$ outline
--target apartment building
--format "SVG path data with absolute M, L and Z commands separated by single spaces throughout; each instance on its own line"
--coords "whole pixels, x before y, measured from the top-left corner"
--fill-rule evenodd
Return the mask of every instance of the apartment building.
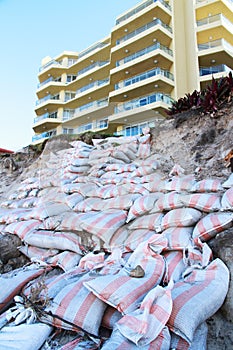
M 219 78 L 229 73 L 233 68 L 233 0 L 144 0 L 118 17 L 109 35 L 81 52 L 64 52 L 54 58 L 47 57 L 43 59 L 38 76 L 37 100 L 35 110 L 36 115 L 33 126 L 34 133 L 33 144 L 39 143 L 52 136 L 64 133 L 80 134 L 86 131 L 103 131 L 120 135 L 135 135 L 141 133 L 143 126 L 156 126 L 156 122 L 166 117 L 166 110 L 170 105 L 173 99 L 177 99 L 194 90 L 203 89 L 211 81 L 212 77 Z

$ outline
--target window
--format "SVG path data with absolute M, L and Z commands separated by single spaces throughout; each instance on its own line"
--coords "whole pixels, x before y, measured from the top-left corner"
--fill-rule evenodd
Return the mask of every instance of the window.
M 63 112 L 63 120 L 67 120 L 71 119 L 74 115 L 75 111 L 72 109 L 65 109 Z
M 65 92 L 65 102 L 71 99 L 73 99 L 76 95 L 76 93 L 74 92 Z
M 74 129 L 70 128 L 63 128 L 63 134 L 73 134 L 74 133 Z
M 76 80 L 77 76 L 78 75 L 67 75 L 67 79 L 66 82 L 69 83 L 75 80 Z

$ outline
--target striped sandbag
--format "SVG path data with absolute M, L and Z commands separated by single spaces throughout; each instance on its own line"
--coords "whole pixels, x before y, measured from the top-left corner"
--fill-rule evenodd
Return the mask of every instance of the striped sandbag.
M 150 166 L 152 165 L 149 165 L 145 166 L 140 166 L 135 170 L 133 171 L 132 176 L 136 177 L 140 177 L 148 175 L 154 172 L 154 169 Z
M 171 349 L 188 350 L 206 350 L 207 348 L 207 343 L 208 327 L 206 323 L 207 322 L 202 322 L 197 328 L 194 334 L 194 337 L 192 342 L 191 345 L 189 343 L 179 336 L 172 332 L 171 333 Z
M 191 238 L 192 237 L 193 227 L 170 227 L 162 232 L 161 237 L 166 238 L 168 241 L 168 245 L 167 249 L 170 250 L 183 250 L 183 249 L 193 245 Z
M 15 222 L 10 224 L 5 227 L 4 231 L 8 233 L 15 234 L 22 240 L 31 232 L 35 231 L 39 226 L 41 223 L 40 221 L 36 220 L 29 220 L 25 221 Z
M 73 211 L 78 212 L 84 212 L 95 211 L 99 211 L 103 209 L 103 206 L 104 200 L 100 198 L 90 197 L 92 198 L 87 198 L 80 201 L 73 207 Z
M 101 326 L 102 326 L 109 329 L 113 329 L 115 325 L 122 317 L 122 315 L 117 309 L 110 306 L 107 306 L 107 307 L 104 313 L 102 320 Z
M 172 291 L 173 308 L 167 324 L 171 331 L 184 338 L 190 345 L 194 338 L 195 331 L 198 326 L 214 314 L 222 305 L 228 291 L 229 281 L 229 272 L 225 264 L 220 259 L 216 259 L 208 265 L 205 269 L 195 269 L 180 281 L 174 284 Z
M 57 266 L 61 268 L 64 272 L 66 272 L 77 266 L 78 266 L 80 260 L 82 256 L 79 254 L 69 251 L 66 251 L 62 252 L 53 257 L 46 259 L 46 263 L 52 266 Z
M 72 209 L 76 206 L 76 204 L 84 200 L 84 198 L 81 194 L 77 193 L 72 193 L 74 194 L 68 195 L 65 197 L 65 201 L 69 208 Z
M 139 347 L 129 340 L 123 336 L 117 328 L 114 329 L 112 333 L 110 338 L 106 341 L 101 349 L 102 350 L 107 350 L 111 349 L 118 350 L 138 350 L 136 349 L 145 350 L 169 350 L 170 348 L 170 339 L 171 341 L 170 333 L 167 327 L 165 326 L 161 333 L 160 333 L 156 339 L 149 344 L 145 346 Z
M 90 215 L 87 216 L 83 215 L 80 220 L 80 224 L 81 228 L 90 233 L 97 236 L 105 242 L 109 243 L 113 235 L 120 227 L 124 225 L 127 217 L 127 211 L 122 210 L 109 209 L 111 210 L 107 210 L 100 212 L 90 212 Z
M 168 213 L 164 215 L 161 225 L 161 229 L 164 230 L 170 227 L 179 227 L 194 226 L 200 219 L 202 215 L 202 214 L 199 210 L 192 208 L 177 208 L 179 209 L 174 209 L 169 211 Z
M 160 193 L 160 197 L 158 199 L 155 203 L 153 207 L 150 212 L 153 213 L 167 211 L 178 208 L 184 207 L 184 205 L 181 201 L 182 195 L 174 191 L 167 193 Z
M 217 194 L 211 193 L 192 193 L 194 194 L 189 194 L 181 196 L 181 200 L 184 205 L 184 206 L 197 209 L 208 213 L 209 212 L 218 211 L 221 209 L 220 196 Z
M 147 182 L 143 184 L 144 188 L 145 188 L 150 192 L 166 192 L 165 187 L 165 180 L 158 178 L 156 178 L 152 181 L 147 183 Z
M 229 188 L 233 187 L 233 172 L 228 178 L 227 180 L 222 183 L 222 187 L 225 188 Z
M 130 257 L 127 264 L 122 268 L 118 274 L 98 277 L 91 281 L 84 282 L 84 285 L 99 298 L 107 304 L 116 308 L 120 313 L 126 314 L 136 309 L 138 305 L 149 291 L 151 289 L 160 283 L 162 279 L 165 267 L 163 257 L 157 254 L 155 254 L 149 249 L 145 243 L 139 244 L 139 246 Z M 141 266 L 145 273 L 144 277 L 139 278 L 130 276 L 131 271 L 136 268 L 137 264 Z
M 30 245 L 36 246 L 41 248 L 45 248 L 58 249 L 63 251 L 66 250 L 72 251 L 74 252 L 82 255 L 82 252 L 80 248 L 81 240 L 79 236 L 74 233 L 68 232 L 58 232 L 42 230 L 36 230 L 38 231 L 29 232 L 24 238 L 24 242 L 25 242 Z
M 100 210 L 116 209 L 129 210 L 133 205 L 136 200 L 142 196 L 139 194 L 127 194 L 125 195 L 124 195 L 114 198 L 107 199 L 103 201 L 103 205 L 101 209 Z
M 83 350 L 81 349 L 90 350 L 96 350 L 100 349 L 101 344 L 101 340 L 98 341 L 97 339 L 93 340 L 89 339 L 85 339 L 85 336 L 82 336 L 78 335 L 78 338 L 71 341 L 60 347 L 59 346 L 59 350 Z
M 126 250 L 124 244 L 124 243 L 128 236 L 129 232 L 128 227 L 127 225 L 124 225 L 121 227 L 114 233 L 109 242 L 109 244 L 106 244 L 103 246 L 107 249 L 111 251 L 115 248 L 121 247 L 120 248 L 124 251 Z
M 205 192 L 215 192 L 222 191 L 223 189 L 222 184 L 221 186 L 221 181 L 218 179 L 206 179 L 199 181 L 191 188 L 190 192 L 200 192 L 198 193 Z
M 232 223 L 233 217 L 232 213 L 224 213 L 218 212 L 216 213 L 212 213 L 208 214 L 199 221 L 194 228 L 193 233 L 193 238 L 199 237 L 201 241 L 207 241 L 217 235 L 217 233 L 221 232 L 228 228 L 232 226 Z
M 137 230 L 129 231 L 128 236 L 124 243 L 125 249 L 130 252 L 131 251 L 133 252 L 137 248 L 139 244 L 146 241 L 152 237 L 155 233 L 155 231 L 146 229 L 139 229 Z
M 58 254 L 59 252 L 59 250 L 55 249 L 49 249 L 41 248 L 33 246 L 27 245 L 25 246 L 23 245 L 19 247 L 19 251 L 29 258 L 30 259 L 34 259 L 42 261 L 46 261 L 46 259 L 54 256 Z
M 80 225 L 81 223 L 81 219 L 84 215 L 86 218 L 88 214 L 91 216 L 93 212 L 89 213 L 77 213 L 71 212 L 73 213 L 69 213 L 63 217 L 60 224 L 57 228 L 58 231 L 77 231 L 82 232 L 83 230 Z
M 54 298 L 45 310 L 49 314 L 43 320 L 58 328 L 65 329 L 78 332 L 78 327 L 93 335 L 98 336 L 99 329 L 104 312 L 107 306 L 104 302 L 99 299 L 92 293 L 88 289 L 84 287 L 83 280 L 90 281 L 92 277 L 85 276 L 85 278 L 70 284 L 61 289 L 59 293 Z
M 71 183 L 73 184 L 70 183 L 63 185 L 62 188 L 61 188 L 63 192 L 67 194 L 78 193 L 85 197 L 89 192 L 93 191 L 99 187 L 96 184 L 92 183 Z
M 195 179 L 193 175 L 188 175 L 186 176 L 175 176 L 168 180 L 165 185 L 165 190 L 170 191 L 175 191 L 179 192 L 180 191 L 190 191 L 196 183 Z
M 223 194 L 221 204 L 221 210 L 229 210 L 233 211 L 233 187 L 229 189 Z
M 161 225 L 164 214 L 160 213 L 156 213 L 154 214 L 144 215 L 144 216 L 137 218 L 130 224 L 129 228 L 130 230 L 141 229 L 156 230 L 154 231 L 160 230 Z
M 116 326 L 124 337 L 135 343 L 139 347 L 148 345 L 157 338 L 165 326 L 170 316 L 172 309 L 171 287 L 164 288 L 160 286 L 156 286 L 155 288 L 151 289 L 144 299 L 141 303 L 139 308 L 131 313 L 124 316 L 117 322 Z
M 147 213 L 153 208 L 156 201 L 157 201 L 161 194 L 159 193 L 152 193 L 147 195 L 141 196 L 135 200 L 129 211 L 126 222 L 128 223 L 130 221 L 139 216 Z
M 175 282 L 179 281 L 181 279 L 182 275 L 186 268 L 186 266 L 183 259 L 183 252 L 181 251 L 177 251 L 173 250 L 175 251 L 166 251 L 161 254 L 165 257 L 166 271 L 163 282 L 168 284 L 171 280 Z

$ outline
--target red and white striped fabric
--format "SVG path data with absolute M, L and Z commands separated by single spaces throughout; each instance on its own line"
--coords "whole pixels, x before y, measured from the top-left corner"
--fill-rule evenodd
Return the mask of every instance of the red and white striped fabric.
M 165 180 L 163 180 L 159 178 L 157 179 L 156 177 L 156 179 L 152 181 L 147 183 L 147 182 L 143 184 L 144 188 L 145 188 L 150 192 L 166 192 L 165 187 Z
M 30 216 L 31 209 L 28 209 L 18 208 L 16 209 L 9 210 L 5 209 L 0 211 L 0 223 L 4 223 L 9 224 L 20 220 L 28 220 L 28 216 Z
M 31 211 L 30 215 L 32 219 L 43 220 L 47 218 L 48 217 L 62 214 L 70 209 L 69 208 L 65 203 L 60 203 L 46 202 L 37 207 L 36 207 Z
M 229 281 L 229 272 L 225 264 L 220 259 L 216 259 L 208 265 L 205 269 L 195 269 L 180 281 L 174 284 L 172 291 L 173 308 L 169 319 L 167 325 L 169 329 L 186 340 L 190 345 L 194 338 L 195 331 L 198 326 L 214 314 L 222 305 L 228 291 Z
M 124 337 L 135 343 L 139 347 L 143 346 L 148 345 L 157 338 L 165 326 L 170 316 L 172 309 L 171 286 L 164 288 L 160 286 L 156 286 L 155 288 L 151 289 L 142 302 L 139 308 L 131 313 L 124 316 L 117 322 L 116 326 Z M 171 282 L 172 286 L 174 284 Z
M 202 215 L 202 213 L 196 209 L 192 208 L 177 208 L 179 209 L 174 209 L 165 214 L 162 220 L 161 227 L 162 231 L 170 227 L 179 227 L 194 226 L 200 219 Z
M 87 270 L 87 271 L 91 270 L 97 266 L 101 266 L 102 267 L 104 265 L 105 253 L 101 252 L 102 253 L 95 254 L 91 252 L 89 252 L 83 257 L 81 259 L 79 263 L 79 268 L 83 270 Z
M 135 218 L 139 216 L 147 213 L 153 208 L 156 201 L 157 201 L 161 194 L 159 193 L 152 193 L 147 195 L 141 196 L 135 200 L 129 211 L 128 216 L 126 221 L 127 223 Z
M 170 344 L 171 338 L 170 333 L 167 327 L 164 327 L 164 328 L 157 338 L 149 344 L 145 346 L 141 347 L 139 347 L 129 340 L 123 336 L 117 328 L 114 329 L 109 340 L 107 340 L 101 349 L 102 350 L 107 350 L 111 349 L 118 350 L 136 350 L 140 348 L 140 350 L 169 350 L 170 348 Z
M 24 240 L 27 244 L 35 246 L 42 248 L 47 248 L 72 251 L 81 255 L 82 255 L 82 252 L 80 248 L 81 240 L 79 236 L 74 233 L 67 232 L 61 233 L 63 232 L 58 232 L 42 230 L 36 230 L 38 231 L 28 232 L 24 238 Z
M 167 250 L 181 250 L 183 251 L 184 249 L 193 245 L 191 237 L 192 237 L 193 228 L 191 227 L 170 227 L 162 232 L 159 236 L 162 238 L 166 238 L 168 242 L 168 245 Z M 151 244 L 153 245 L 153 243 L 150 239 Z
M 206 348 L 207 343 L 208 327 L 206 323 L 206 321 L 198 326 L 194 334 L 194 337 L 192 342 L 191 345 L 189 343 L 179 336 L 172 332 L 171 333 L 171 349 L 184 350 L 205 350 Z
M 85 197 L 89 192 L 93 191 L 99 187 L 95 184 L 91 183 L 86 184 L 88 183 L 70 183 L 62 186 L 62 191 L 67 194 L 78 193 Z
M 233 215 L 229 213 L 223 213 L 220 212 L 216 213 L 212 213 L 208 214 L 199 221 L 194 228 L 193 233 L 193 238 L 199 237 L 201 241 L 207 241 L 217 235 L 217 233 L 221 232 L 228 228 L 232 226 Z
M 0 291 L 0 310 L 3 310 L 12 300 L 14 296 L 18 294 L 26 283 L 36 278 L 46 271 L 45 270 L 44 268 L 39 268 L 35 265 L 32 264 L 32 265 L 12 271 L 8 273 L 2 274 L 0 277 L 1 290 Z
M 34 259 L 42 261 L 46 261 L 46 259 L 54 256 L 58 254 L 59 252 L 59 250 L 55 249 L 46 249 L 28 245 L 26 246 L 21 246 L 19 249 L 19 251 L 29 258 L 29 259 L 34 260 Z
M 186 268 L 186 265 L 183 258 L 183 252 L 181 251 L 177 251 L 173 250 L 175 251 L 166 251 L 161 254 L 165 257 L 166 270 L 166 274 L 165 274 L 163 282 L 168 284 L 171 280 L 175 283 L 181 279 L 182 275 Z
M 64 272 L 66 272 L 77 266 L 78 266 L 80 260 L 82 256 L 79 254 L 68 251 L 65 251 L 58 254 L 56 254 L 56 256 L 46 259 L 46 263 L 47 263 L 52 266 L 57 266 L 61 268 Z
M 25 240 L 24 239 L 30 232 L 34 232 L 38 228 L 41 223 L 40 221 L 36 220 L 29 220 L 27 221 L 23 221 L 12 223 L 6 226 L 4 230 L 4 232 L 5 232 L 17 235 L 21 240 Z
M 109 243 L 113 235 L 120 227 L 124 225 L 127 217 L 127 211 L 122 210 L 109 209 L 111 210 L 107 210 L 100 212 L 94 212 L 96 213 L 90 212 L 90 216 L 82 216 L 80 219 L 80 224 L 81 228 L 94 235 L 95 235 L 104 241 L 104 242 Z
M 136 177 L 140 177 L 148 175 L 154 172 L 154 169 L 150 166 L 152 165 L 149 165 L 145 166 L 140 166 L 135 170 L 133 171 L 132 176 Z
M 233 172 L 228 178 L 227 180 L 222 183 L 222 187 L 225 188 L 229 188 L 233 187 Z
M 188 175 L 186 176 L 181 176 L 183 177 L 177 176 L 175 176 L 168 180 L 165 185 L 165 189 L 168 191 L 178 191 L 176 192 L 183 191 L 189 191 L 192 189 L 196 182 L 194 176 L 192 175 Z
M 58 328 L 61 328 L 78 332 L 78 327 L 91 334 L 97 336 L 103 315 L 107 305 L 99 299 L 92 293 L 88 289 L 84 287 L 83 280 L 90 281 L 91 277 L 86 276 L 83 279 L 70 284 L 61 289 L 59 293 L 55 296 L 50 305 L 44 310 L 52 315 L 45 316 L 46 323 L 49 323 Z
M 149 143 L 140 143 L 138 149 L 137 153 L 137 157 L 140 159 L 145 159 L 149 157 L 151 153 L 151 147 Z
M 95 211 L 99 211 L 103 209 L 103 206 L 104 200 L 100 198 L 90 197 L 92 198 L 88 198 L 84 199 L 76 204 L 73 208 L 73 211 L 78 212 L 84 212 Z
M 80 335 L 78 338 L 60 347 L 59 346 L 59 350 L 79 350 L 83 349 L 88 350 L 96 350 L 100 349 L 101 343 L 101 341 L 98 342 L 96 338 L 95 341 L 93 341 L 89 339 L 84 339 L 84 337 L 80 337 Z
M 229 189 L 223 194 L 221 204 L 221 210 L 229 210 L 233 211 L 233 187 Z
M 130 257 L 126 266 L 122 268 L 118 274 L 98 277 L 95 280 L 84 282 L 84 285 L 99 298 L 107 304 L 116 308 L 120 312 L 124 314 L 134 311 L 145 296 L 151 289 L 160 283 L 163 277 L 165 267 L 163 257 L 158 254 L 154 254 L 145 243 L 139 244 L 139 246 Z M 139 264 L 145 272 L 144 277 L 138 278 L 130 276 L 130 271 L 135 268 Z
M 126 250 L 130 252 L 131 251 L 133 252 L 137 248 L 139 244 L 146 241 L 152 237 L 155 233 L 155 231 L 146 229 L 139 229 L 137 230 L 129 231 L 129 234 L 127 239 L 125 240 L 124 245 Z
M 164 214 L 160 213 L 156 213 L 154 214 L 144 215 L 144 216 L 137 218 L 130 224 L 129 228 L 130 230 L 141 229 L 145 229 L 159 231 L 161 226 L 162 220 L 164 216 Z
M 121 248 L 123 252 L 125 251 L 125 247 L 124 243 L 128 236 L 129 232 L 128 227 L 127 225 L 124 225 L 121 227 L 114 233 L 109 242 L 109 244 L 105 244 L 104 247 L 108 250 L 112 251 L 115 248 Z
M 220 197 L 218 194 L 200 193 L 193 193 L 195 194 L 190 194 L 181 196 L 181 200 L 184 205 L 184 206 L 197 209 L 206 212 L 210 212 L 217 211 L 221 209 Z
M 77 231 L 82 232 L 83 230 L 80 225 L 81 223 L 81 219 L 84 215 L 86 218 L 88 214 L 89 215 L 92 216 L 93 212 L 89 212 L 91 213 L 70 213 L 64 216 L 60 224 L 57 228 L 57 230 L 62 231 Z
M 195 184 L 194 185 L 190 191 L 191 192 L 215 192 L 222 191 L 223 189 L 222 184 L 221 186 L 221 181 L 217 179 L 205 179 L 200 181 Z
M 65 201 L 69 208 L 72 209 L 78 204 L 76 203 L 78 203 L 84 200 L 84 198 L 81 194 L 75 193 L 72 194 L 65 197 Z
M 182 195 L 176 192 L 171 192 L 169 193 L 160 193 L 160 197 L 158 199 L 155 203 L 153 207 L 150 212 L 153 213 L 167 211 L 178 208 L 184 207 L 184 205 L 181 201 Z

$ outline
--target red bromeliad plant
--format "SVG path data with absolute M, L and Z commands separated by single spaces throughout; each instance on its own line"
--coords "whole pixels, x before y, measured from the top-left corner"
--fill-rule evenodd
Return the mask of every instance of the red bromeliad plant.
M 186 94 L 183 98 L 179 98 L 178 100 L 173 102 L 171 107 L 167 110 L 167 114 L 171 116 L 191 109 L 199 109 L 201 113 L 207 114 L 210 113 L 215 113 L 223 103 L 228 101 L 232 99 L 233 95 L 233 79 L 231 71 L 227 77 L 223 77 L 218 80 L 212 78 L 212 83 L 199 93 L 196 89 L 193 93 Z

